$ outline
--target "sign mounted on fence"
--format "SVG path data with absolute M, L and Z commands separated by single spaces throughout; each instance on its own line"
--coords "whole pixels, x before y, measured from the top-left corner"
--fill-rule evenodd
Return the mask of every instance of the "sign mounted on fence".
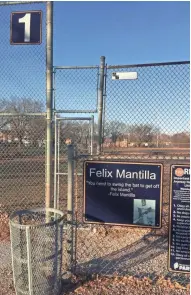
M 135 80 L 139 77 L 138 76 L 137 72 L 114 72 L 116 73 L 112 73 L 112 80 Z
M 179 272 L 190 272 L 190 168 L 189 164 L 187 165 L 175 165 L 171 166 L 171 177 L 170 200 L 170 205 L 169 228 L 169 255 L 168 266 L 170 271 Z
M 162 190 L 162 182 L 163 168 L 162 164 L 144 163 L 114 162 L 90 161 L 86 161 L 84 164 L 84 222 L 91 223 L 96 223 L 122 225 L 148 227 L 157 228 L 161 228 Z
M 42 40 L 42 11 L 26 11 L 22 12 L 12 12 L 11 15 L 11 28 L 10 33 L 11 31 L 10 43 L 13 45 L 37 45 L 41 44 Z

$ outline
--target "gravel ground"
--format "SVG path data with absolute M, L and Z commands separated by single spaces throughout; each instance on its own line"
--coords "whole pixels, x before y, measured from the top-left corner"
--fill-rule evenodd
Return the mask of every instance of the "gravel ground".
M 76 294 L 81 295 L 93 295 L 91 294 L 98 295 L 119 295 L 123 294 L 132 295 L 143 295 L 152 294 L 161 295 L 186 295 L 190 294 L 190 290 L 188 286 L 184 288 L 177 284 L 172 284 L 170 280 L 166 280 L 162 279 L 158 280 L 154 285 L 150 279 L 144 278 L 140 280 L 130 276 L 131 277 L 111 277 L 113 278 L 99 277 L 83 282 L 82 280 L 76 279 L 76 285 L 70 288 L 74 289 L 63 292 L 63 295 L 65 294 L 72 295 Z
M 180 294 L 184 295 L 189 294 L 188 286 L 189 282 L 189 275 L 170 273 L 167 269 L 167 262 L 168 244 L 167 237 L 154 235 L 150 230 L 146 229 L 125 228 L 115 227 L 109 230 L 103 227 L 87 229 L 78 229 L 76 243 L 76 273 L 78 277 L 73 279 L 70 283 L 64 285 L 64 289 L 63 294 L 73 295 L 74 294 L 85 295 L 92 294 L 96 295 L 113 294 L 168 294 L 173 295 Z M 0 295 L 15 295 L 12 279 L 11 263 L 10 242 L 8 238 L 4 241 L 1 241 L 0 246 L 1 259 L 0 270 Z
M 159 279 L 154 283 L 146 277 L 140 280 L 131 276 L 127 277 L 112 277 L 110 278 L 101 276 L 103 277 L 91 278 L 87 279 L 79 277 L 74 278 L 69 282 L 63 282 L 63 290 L 61 295 L 99 295 L 120 295 L 124 294 L 131 295 L 156 295 L 190 295 L 190 290 L 189 285 L 183 287 L 177 283 L 173 283 L 169 280 L 165 280 L 162 278 Z M 1 284 L 0 295 L 16 295 L 13 284 L 12 277 L 12 272 L 8 269 L 4 269 L 3 274 L 6 279 L 2 280 Z
M 11 249 L 10 244 L 11 243 L 3 241 L 5 242 L 0 242 L 0 249 L 1 257 L 0 270 L 4 268 L 10 267 L 11 263 Z
M 103 227 L 96 226 L 90 230 L 84 230 L 78 229 L 75 234 L 76 240 L 76 249 L 75 253 L 76 265 L 76 273 L 79 277 L 75 277 L 69 282 L 64 284 L 64 289 L 63 294 L 72 295 L 76 294 L 81 295 L 118 295 L 122 294 L 135 295 L 153 294 L 170 295 L 186 295 L 190 293 L 188 287 L 189 281 L 189 277 L 185 275 L 172 273 L 168 272 L 167 267 L 168 242 L 167 240 L 168 226 L 167 222 L 168 218 L 168 206 L 165 205 L 168 201 L 169 194 L 168 177 L 164 177 L 164 187 L 163 199 L 163 213 L 165 216 L 163 226 L 164 232 L 159 230 L 159 236 L 147 229 L 134 228 L 108 227 Z M 9 230 L 7 224 L 7 214 L 0 221 L 0 295 L 15 295 L 12 278 L 9 234 Z M 83 190 L 80 183 L 79 188 L 79 208 L 81 208 L 82 197 L 80 194 Z M 169 167 L 165 166 L 165 174 L 169 176 Z M 14 191 L 14 196 L 18 198 L 17 191 Z M 4 195 L 11 195 L 12 187 L 10 191 Z M 15 187 L 18 186 L 17 180 L 15 180 Z M 29 193 L 33 194 L 32 187 Z M 81 220 L 80 209 L 79 214 L 80 216 L 78 220 Z M 27 194 L 29 200 L 31 196 Z M 8 190 L 10 186 L 6 186 Z M 11 202 L 7 199 L 7 203 Z

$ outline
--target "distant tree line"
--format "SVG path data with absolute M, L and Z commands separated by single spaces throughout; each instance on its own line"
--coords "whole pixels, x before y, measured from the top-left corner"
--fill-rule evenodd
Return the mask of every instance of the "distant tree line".
M 153 141 L 154 136 L 156 136 L 159 131 L 152 125 L 148 124 L 142 124 L 128 125 L 122 122 L 118 121 L 112 121 L 110 122 L 106 122 L 104 130 L 104 139 L 106 138 L 110 138 L 112 142 L 112 143 L 116 143 L 118 141 L 123 141 L 125 138 L 129 143 L 132 142 L 136 142 L 139 147 L 143 142 L 147 142 L 148 143 Z
M 165 144 L 171 146 L 179 144 L 183 147 L 189 147 L 190 139 L 190 133 L 185 131 L 177 133 L 170 134 L 166 133 L 160 131 L 160 129 L 151 124 L 137 124 L 129 125 L 119 121 L 109 121 L 111 122 L 106 122 L 104 128 L 104 132 L 103 143 L 110 139 L 111 143 L 114 145 L 123 141 L 126 141 L 127 145 L 133 143 L 139 148 L 143 143 L 147 143 L 149 147 L 153 145 L 158 146 Z
M 12 113 L 16 116 L 0 116 L 0 136 L 6 135 L 9 140 L 15 141 L 15 139 L 20 147 L 26 142 L 30 142 L 30 145 L 36 146 L 45 141 L 46 131 L 46 118 L 43 116 L 24 116 L 25 113 L 40 113 L 44 112 L 44 107 L 42 103 L 36 100 L 25 98 L 20 99 L 16 98 L 13 98 L 9 100 L 1 99 L 0 102 L 0 113 Z M 139 148 L 143 143 L 147 143 L 150 145 L 154 144 L 158 146 L 164 142 L 174 144 L 180 143 L 188 147 L 190 140 L 190 136 L 189 132 L 175 133 L 171 135 L 160 132 L 160 130 L 151 124 L 137 124 L 129 125 L 117 120 L 109 121 L 104 123 L 102 144 L 109 142 L 113 145 L 125 141 L 127 145 L 133 143 L 135 143 Z M 65 144 L 68 139 L 77 144 L 82 145 L 87 148 L 90 143 L 90 126 L 88 121 L 62 121 L 60 129 L 60 136 L 61 144 Z M 98 135 L 97 128 L 96 122 L 94 127 L 95 133 L 94 140 L 96 144 Z M 54 134 L 54 127 L 53 132 Z

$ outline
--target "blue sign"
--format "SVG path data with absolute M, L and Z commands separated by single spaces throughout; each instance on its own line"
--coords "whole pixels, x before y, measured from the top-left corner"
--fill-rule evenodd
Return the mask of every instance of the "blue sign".
M 26 11 L 24 12 L 13 12 L 11 15 L 11 34 L 10 43 L 13 45 L 17 45 L 19 44 L 23 45 L 27 44 L 30 45 L 41 44 L 42 40 L 42 12 L 40 11 Z
M 162 182 L 163 168 L 162 164 L 145 163 L 113 162 L 91 161 L 86 161 L 84 164 L 84 222 L 91 223 L 113 224 L 118 225 L 139 226 L 153 228 L 161 228 L 162 191 Z
M 171 166 L 171 179 L 170 202 L 170 206 L 169 229 L 169 258 L 168 262 L 169 270 L 174 272 L 178 272 L 189 273 L 190 271 L 190 168 L 189 164 L 187 165 L 175 165 Z

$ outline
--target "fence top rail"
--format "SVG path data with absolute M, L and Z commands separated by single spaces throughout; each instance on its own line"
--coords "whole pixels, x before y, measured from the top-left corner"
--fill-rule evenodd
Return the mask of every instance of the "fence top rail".
M 31 113 L 33 112 L 29 113 L 12 113 L 0 112 L 0 117 L 12 117 L 27 116 L 32 116 L 30 117 L 35 116 L 46 116 L 46 112 L 38 113 Z
M 97 113 L 97 110 L 55 110 L 54 113 L 89 113 L 87 114 L 92 113 Z
M 54 70 L 62 70 L 77 69 L 97 69 L 100 67 L 98 66 L 54 66 L 54 68 L 53 66 Z
M 142 67 L 147 67 L 162 66 L 177 65 L 186 64 L 190 64 L 190 61 L 176 61 L 172 62 L 164 62 L 156 63 L 138 64 L 120 65 L 106 65 L 106 68 L 109 69 L 125 68 Z M 97 65 L 93 66 L 55 66 L 52 68 L 56 71 L 57 70 L 67 70 L 78 69 L 76 70 L 85 69 L 97 69 L 100 67 Z
M 36 4 L 41 3 L 46 3 L 46 1 L 0 1 L 0 6 L 16 5 L 31 4 L 38 3 Z
M 60 118 L 54 118 L 58 121 L 67 120 L 75 120 L 73 121 L 78 120 L 86 120 L 90 121 L 94 119 L 91 117 L 62 117 Z
M 108 70 L 109 69 L 126 68 L 141 67 L 147 67 L 162 66 L 177 65 L 186 64 L 190 64 L 190 61 L 176 61 L 174 62 L 166 62 L 156 63 L 140 64 L 123 65 L 108 65 L 106 66 Z

